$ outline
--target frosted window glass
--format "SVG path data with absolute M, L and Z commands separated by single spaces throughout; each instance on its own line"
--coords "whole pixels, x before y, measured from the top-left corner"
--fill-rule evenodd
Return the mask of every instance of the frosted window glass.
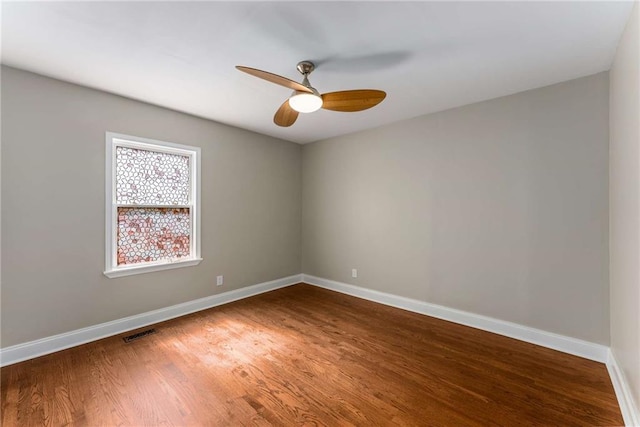
M 170 258 L 188 257 L 190 253 L 190 208 L 128 208 L 118 207 L 117 249 L 117 265 L 124 265 L 145 262 L 152 262 Z
M 189 157 L 180 155 L 156 152 L 119 146 L 116 150 L 116 204 L 166 205 L 189 205 L 190 179 Z

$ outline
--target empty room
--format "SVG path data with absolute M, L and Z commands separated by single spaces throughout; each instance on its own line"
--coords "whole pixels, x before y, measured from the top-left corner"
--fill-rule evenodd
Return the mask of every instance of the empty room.
M 640 1 L 469 1 L 57 2 L 3 1 L 1 5 L 0 176 L 0 425 L 15 426 L 640 426 Z

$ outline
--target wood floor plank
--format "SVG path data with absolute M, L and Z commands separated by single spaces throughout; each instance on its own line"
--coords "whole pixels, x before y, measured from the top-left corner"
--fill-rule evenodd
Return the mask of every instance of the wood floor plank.
M 517 426 L 552 425 L 572 426 L 621 425 L 623 421 L 605 365 L 483 331 L 378 304 L 307 285 L 300 284 L 154 325 L 158 332 L 127 344 L 121 339 L 126 333 L 1 369 L 1 421 L 3 426 L 60 425 L 184 426 L 191 425 L 238 426 L 450 426 Z

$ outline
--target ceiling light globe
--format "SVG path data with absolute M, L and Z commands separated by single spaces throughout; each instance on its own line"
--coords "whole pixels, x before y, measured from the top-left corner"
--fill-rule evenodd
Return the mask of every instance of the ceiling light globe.
M 289 98 L 289 105 L 295 110 L 301 113 L 310 113 L 319 110 L 322 106 L 323 102 L 321 97 L 315 94 L 311 93 L 302 93 L 298 92 Z

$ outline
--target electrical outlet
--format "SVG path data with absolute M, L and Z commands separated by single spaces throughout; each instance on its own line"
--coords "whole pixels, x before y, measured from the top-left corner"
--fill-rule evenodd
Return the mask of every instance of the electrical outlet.
M 352 274 L 351 272 L 352 278 L 357 278 L 358 276 L 358 274 L 357 269 L 353 268 L 355 269 L 352 269 Z
M 224 279 L 222 275 L 218 275 L 220 276 L 217 276 L 217 280 L 216 285 L 218 286 L 222 286 L 224 282 Z

